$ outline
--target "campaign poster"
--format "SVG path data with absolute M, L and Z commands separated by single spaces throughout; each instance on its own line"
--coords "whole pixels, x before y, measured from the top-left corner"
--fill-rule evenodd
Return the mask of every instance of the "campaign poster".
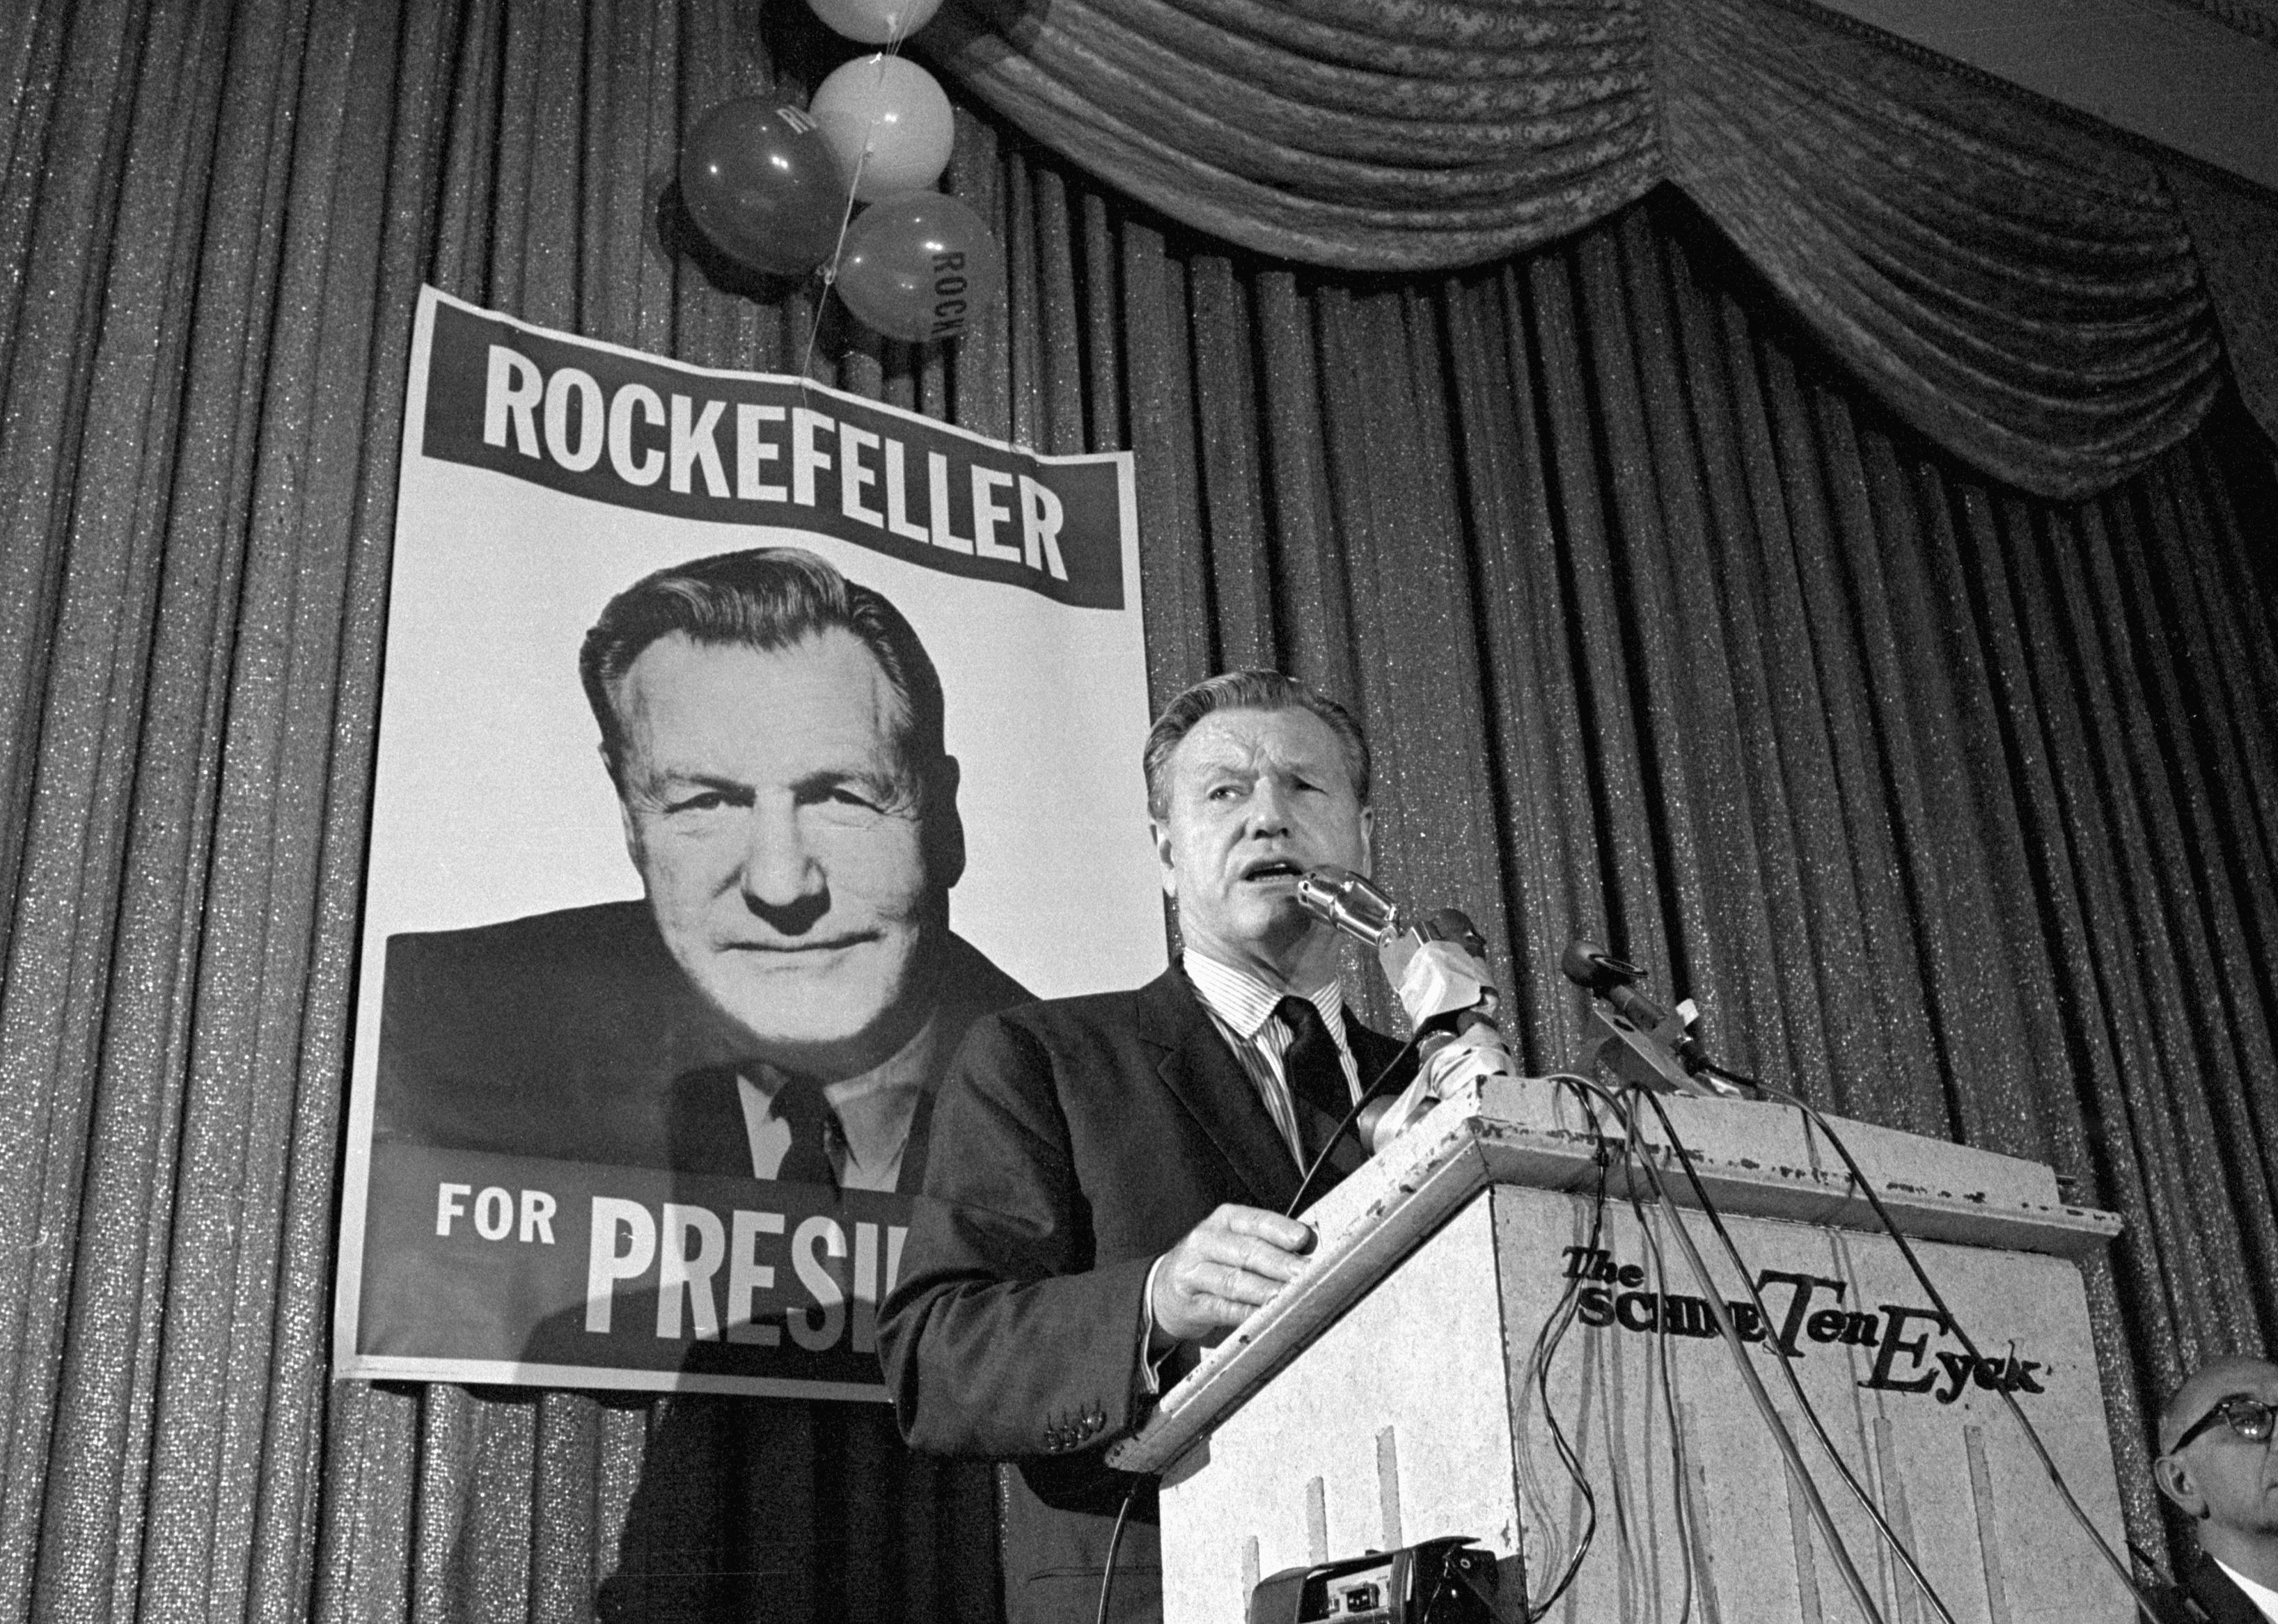
M 334 1325 L 340 1376 L 880 1399 L 875 1309 L 896 1277 L 940 1074 L 972 1023 L 1018 1001 L 1139 984 L 1160 969 L 1163 930 L 1137 757 L 1147 723 L 1133 466 L 1128 453 L 1047 458 L 796 377 L 702 370 L 527 325 L 425 289 L 418 310 L 399 488 L 356 1011 Z

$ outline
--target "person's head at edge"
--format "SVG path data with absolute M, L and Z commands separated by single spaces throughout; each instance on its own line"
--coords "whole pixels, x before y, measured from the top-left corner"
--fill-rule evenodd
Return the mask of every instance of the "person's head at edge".
M 2234 1397 L 2278 1406 L 2278 1364 L 2251 1356 L 2223 1356 L 2201 1366 L 2188 1377 L 2162 1410 L 2159 1425 L 2160 1456 L 2154 1465 L 2154 1478 L 2161 1492 L 2192 1519 L 2200 1545 L 2205 1553 L 2265 1585 L 2278 1589 L 2278 1454 L 2269 1436 L 2259 1440 L 2242 1436 L 2223 1418 L 2202 1429 L 2199 1424 Z
M 1186 948 L 1291 990 L 1311 990 L 1335 972 L 1335 932 L 1303 911 L 1296 902 L 1296 881 L 1310 867 L 1329 863 L 1366 874 L 1371 862 L 1370 754 L 1360 728 L 1345 708 L 1296 679 L 1271 671 L 1242 670 L 1215 676 L 1188 689 L 1167 705 L 1149 732 L 1143 756 L 1153 842 L 1163 889 L 1173 899 Z
M 803 549 L 769 547 L 721 554 L 658 570 L 614 598 L 585 638 L 580 673 L 601 733 L 600 752 L 619 796 L 625 841 L 666 947 L 694 987 L 750 1034 L 764 1059 L 823 1079 L 855 1075 L 888 1059 L 922 1025 L 947 918 L 947 895 L 964 868 L 956 761 L 945 753 L 940 680 L 913 629 L 889 600 Z

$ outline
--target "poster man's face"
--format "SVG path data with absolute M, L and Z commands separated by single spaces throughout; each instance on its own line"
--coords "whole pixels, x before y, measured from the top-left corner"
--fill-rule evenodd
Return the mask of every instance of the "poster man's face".
M 711 1002 L 748 1030 L 764 1057 L 796 1071 L 828 1077 L 854 1074 L 883 1062 L 913 1034 L 926 1013 L 930 942 L 945 926 L 945 891 L 957 877 L 930 849 L 920 808 L 953 820 L 954 762 L 934 762 L 931 797 L 921 793 L 925 764 L 905 763 L 896 745 L 896 698 L 875 660 L 852 634 L 833 628 L 781 651 L 700 645 L 678 632 L 654 642 L 633 661 L 614 695 L 624 744 L 620 783 L 626 841 L 665 943 L 684 972 Z
M 1181 934 L 1188 945 L 1224 964 L 1287 970 L 1315 923 L 1296 903 L 1297 880 L 1307 869 L 1325 863 L 1367 873 L 1372 814 L 1358 798 L 1342 746 L 1329 725 L 1308 710 L 1236 709 L 1207 713 L 1179 743 L 1169 758 L 1166 816 L 1153 827 L 1162 885 L 1177 902 Z

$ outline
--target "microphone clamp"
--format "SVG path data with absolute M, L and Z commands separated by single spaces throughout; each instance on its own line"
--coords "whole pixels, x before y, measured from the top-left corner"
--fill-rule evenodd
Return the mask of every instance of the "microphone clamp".
M 1379 963 L 1412 1023 L 1419 1064 L 1416 1078 L 1395 1101 L 1370 1101 L 1357 1119 L 1364 1141 L 1372 1152 L 1384 1147 L 1464 1083 L 1487 1076 L 1519 1077 L 1518 1068 L 1494 1021 L 1500 998 L 1485 960 L 1486 944 L 1467 916 L 1453 909 L 1439 910 L 1419 924 L 1410 920 L 1387 894 L 1361 875 L 1334 865 L 1321 865 L 1302 876 L 1296 896 L 1303 910 L 1377 949 Z
M 1649 1088 L 1697 1095 L 1749 1098 L 1754 1094 L 1713 1075 L 1700 1040 L 1688 1029 L 1692 1015 L 1689 1003 L 1672 1012 L 1663 1008 L 1635 985 L 1645 974 L 1638 966 L 1615 957 L 1589 941 L 1578 937 L 1571 941 L 1561 959 L 1561 969 L 1567 978 L 1593 993 L 1596 1018 L 1611 1035 L 1600 1046 L 1600 1058 L 1626 1080 Z

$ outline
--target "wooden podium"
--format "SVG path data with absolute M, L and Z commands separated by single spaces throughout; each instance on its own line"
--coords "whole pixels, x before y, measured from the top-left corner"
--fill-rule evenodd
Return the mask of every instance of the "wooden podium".
M 1160 1473 L 1166 1624 L 1231 1624 L 1263 1574 L 1449 1534 L 1473 1536 L 1502 1559 L 1503 1614 L 1521 1618 L 1520 1589 L 1538 1604 L 1571 1555 L 1595 1498 L 1595 1534 L 1555 1618 L 1747 1624 L 1861 1619 L 1649 1187 L 1625 1171 L 1571 1090 L 1534 1079 L 1489 1082 L 1445 1103 L 1312 1209 L 1320 1240 L 1312 1267 L 1166 1396 L 1156 1417 L 1110 1458 L 1124 1468 Z M 2045 1166 L 1847 1121 L 1835 1124 L 1985 1362 L 1964 1356 L 1832 1150 L 1789 1108 L 1670 1097 L 1663 1101 L 1777 1323 L 1741 1314 L 1751 1354 L 1885 1624 L 1936 1624 L 1938 1614 L 1834 1470 L 1773 1362 L 1788 1360 L 1835 1444 L 1960 1624 L 2128 1624 L 2129 1597 L 2067 1510 L 1998 1390 L 2009 1384 L 2097 1528 L 2121 1549 L 2120 1501 L 2079 1266 L 2119 1231 L 2111 1216 L 2064 1205 Z M 1749 1299 L 1647 1110 L 1637 1111 L 1635 1155 L 1655 1156 L 1726 1303 Z M 1538 1383 L 1538 1338 L 1571 1285 L 1575 1315 Z M 1562 1460 L 1554 1422 L 1579 1468 Z

